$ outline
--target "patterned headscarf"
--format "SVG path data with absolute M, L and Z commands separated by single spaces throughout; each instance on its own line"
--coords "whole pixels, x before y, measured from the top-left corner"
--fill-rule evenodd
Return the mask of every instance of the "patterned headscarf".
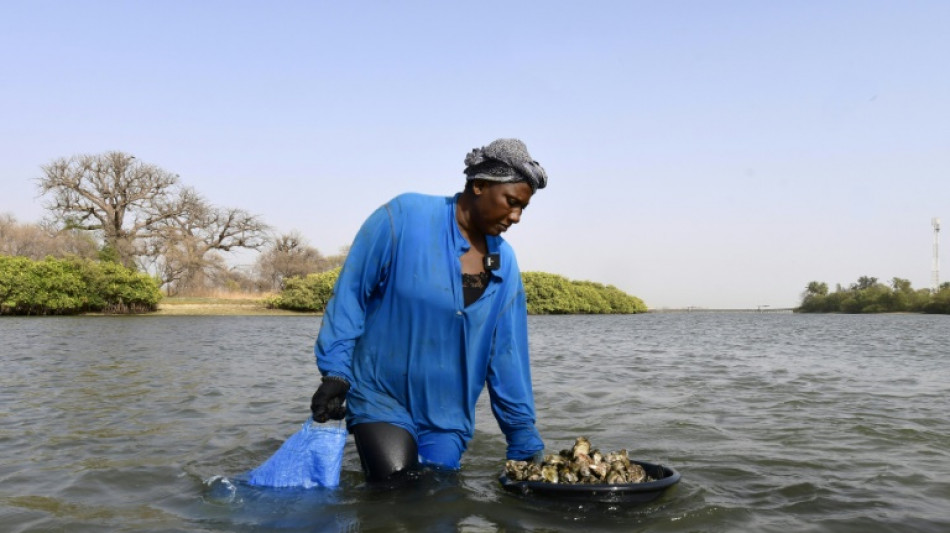
M 514 182 L 527 182 L 531 187 L 533 193 L 547 185 L 547 174 L 537 161 L 532 159 L 524 143 L 517 139 L 497 139 L 487 146 L 473 149 L 465 158 L 465 173 L 468 181 L 476 179 L 505 183 Z

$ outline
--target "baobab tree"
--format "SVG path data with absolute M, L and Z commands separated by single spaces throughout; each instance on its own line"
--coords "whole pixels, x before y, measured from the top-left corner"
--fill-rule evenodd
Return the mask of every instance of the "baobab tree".
M 192 204 L 190 209 L 168 219 L 159 224 L 148 242 L 149 257 L 153 258 L 157 272 L 170 294 L 185 292 L 191 289 L 209 288 L 217 285 L 216 280 L 226 278 L 228 269 L 222 254 L 235 249 L 248 249 L 259 250 L 268 243 L 267 227 L 259 218 L 242 209 L 230 208 L 214 208 L 201 200 Z
M 126 153 L 114 151 L 96 155 L 80 155 L 57 159 L 42 167 L 43 175 L 39 180 L 40 194 L 52 196 L 52 201 L 45 206 L 67 227 L 97 232 L 101 237 L 105 249 L 111 251 L 119 262 L 127 266 L 135 266 L 137 256 L 142 255 L 141 242 L 160 223 L 172 217 L 180 210 L 185 199 L 180 196 L 179 177 L 152 164 L 145 163 Z
M 64 227 L 95 232 L 101 238 L 104 249 L 126 266 L 157 270 L 166 284 L 189 285 L 188 280 L 224 266 L 220 253 L 240 248 L 258 249 L 267 242 L 266 225 L 258 217 L 240 209 L 213 207 L 191 188 L 182 186 L 178 176 L 155 165 L 140 161 L 130 154 L 112 151 L 94 155 L 80 155 L 57 159 L 42 167 L 43 175 L 38 181 L 40 192 L 53 198 L 46 206 Z

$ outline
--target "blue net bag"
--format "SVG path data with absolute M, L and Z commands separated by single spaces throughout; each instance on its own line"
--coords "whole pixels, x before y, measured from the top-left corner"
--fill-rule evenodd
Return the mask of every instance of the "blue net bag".
M 347 432 L 341 423 L 331 424 L 316 424 L 309 418 L 300 430 L 287 439 L 269 459 L 248 474 L 250 485 L 273 487 L 296 487 L 305 488 L 338 486 Z

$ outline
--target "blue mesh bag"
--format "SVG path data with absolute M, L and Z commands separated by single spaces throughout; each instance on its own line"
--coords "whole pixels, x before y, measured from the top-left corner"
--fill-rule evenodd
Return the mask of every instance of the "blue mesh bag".
M 340 423 L 332 424 L 316 424 L 309 418 L 300 430 L 287 439 L 271 457 L 257 468 L 249 472 L 249 484 L 257 486 L 310 488 L 317 487 L 338 487 L 347 430 Z

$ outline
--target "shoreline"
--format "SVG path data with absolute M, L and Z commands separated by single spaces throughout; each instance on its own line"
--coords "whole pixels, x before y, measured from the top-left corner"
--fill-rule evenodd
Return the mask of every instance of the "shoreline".
M 156 311 L 145 314 L 149 316 L 198 316 L 202 315 L 247 316 L 319 316 L 323 314 L 316 312 L 295 311 L 267 308 L 265 302 L 267 297 L 254 298 L 240 297 L 166 297 L 159 303 Z M 649 309 L 641 314 L 686 313 L 792 313 L 794 309 L 788 308 L 736 309 L 720 309 L 694 308 L 669 308 Z
M 190 316 L 211 315 L 258 316 L 262 315 L 271 316 L 317 316 L 321 313 L 293 311 L 267 308 L 265 304 L 265 298 L 207 298 L 184 297 L 180 298 L 164 298 L 159 302 L 157 311 L 146 313 L 147 316 Z

